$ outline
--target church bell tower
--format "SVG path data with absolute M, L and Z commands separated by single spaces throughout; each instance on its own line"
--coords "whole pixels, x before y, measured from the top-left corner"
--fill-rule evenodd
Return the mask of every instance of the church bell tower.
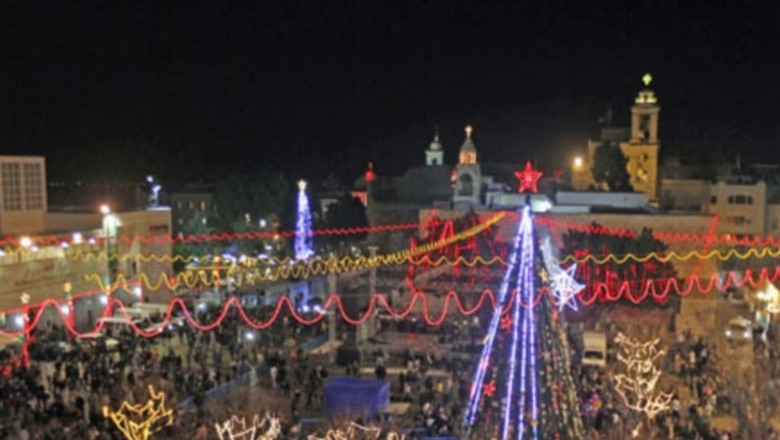
M 456 207 L 475 207 L 479 205 L 481 192 L 481 170 L 477 160 L 477 150 L 472 139 L 472 134 L 473 128 L 469 125 L 465 127 L 466 138 L 459 152 L 459 160 L 456 170 L 456 176 L 454 190 L 453 201 Z
M 653 77 L 647 72 L 642 79 L 644 87 L 638 94 L 631 109 L 631 117 L 630 140 L 626 143 L 621 143 L 621 149 L 628 159 L 627 168 L 630 178 L 630 182 L 634 190 L 648 194 L 651 203 L 658 203 L 658 186 L 660 182 L 658 164 L 659 148 L 660 148 L 658 128 L 660 108 L 657 98 L 650 86 Z
M 426 166 L 434 166 L 443 165 L 443 148 L 439 138 L 439 131 L 437 127 L 433 141 L 430 143 L 429 147 L 426 151 Z

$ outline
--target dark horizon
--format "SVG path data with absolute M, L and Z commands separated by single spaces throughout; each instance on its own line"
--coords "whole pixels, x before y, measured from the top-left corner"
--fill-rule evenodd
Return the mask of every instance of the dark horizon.
M 256 5 L 124 2 L 74 7 L 66 3 L 5 1 L 0 10 L 0 142 L 3 154 L 46 155 L 50 180 L 135 179 L 151 172 L 165 181 L 183 182 L 253 170 L 283 172 L 290 178 L 321 179 L 333 172 L 347 185 L 372 159 L 378 173 L 394 174 L 423 163 L 424 150 L 439 125 L 447 163 L 453 163 L 466 124 L 475 125 L 474 137 L 482 162 L 566 161 L 598 130 L 598 121 L 612 105 L 618 122 L 625 122 L 643 73 L 651 71 L 661 107 L 661 155 L 682 155 L 690 161 L 716 150 L 748 160 L 780 162 L 771 147 L 780 136 L 775 108 L 780 95 L 772 60 L 780 50 L 774 31 L 777 15 L 754 6 L 729 3 L 669 6 L 652 3 L 617 3 L 610 9 L 590 8 L 583 4 L 546 4 L 543 9 L 513 2 L 407 1 L 387 5 L 350 1 L 317 4 L 295 1 Z

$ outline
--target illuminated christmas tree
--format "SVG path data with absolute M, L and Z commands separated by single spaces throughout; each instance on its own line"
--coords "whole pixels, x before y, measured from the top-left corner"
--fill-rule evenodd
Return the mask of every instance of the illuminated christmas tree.
M 306 261 L 314 255 L 312 240 L 312 222 L 308 196 L 306 194 L 306 182 L 302 180 L 298 182 L 299 191 L 298 195 L 296 215 L 294 247 L 295 260 L 300 261 Z
M 574 296 L 583 288 L 573 278 L 574 266 L 565 269 L 559 266 L 546 239 L 540 243 L 535 235 L 530 210 L 527 206 L 522 212 L 509 261 L 497 298 L 499 306 L 494 313 L 490 322 L 482 354 L 476 369 L 464 420 L 468 438 L 477 439 L 584 439 L 584 430 L 579 411 L 578 393 L 571 375 L 568 343 L 558 314 L 565 305 L 576 309 Z M 538 286 L 548 287 L 554 299 L 546 295 L 538 296 Z

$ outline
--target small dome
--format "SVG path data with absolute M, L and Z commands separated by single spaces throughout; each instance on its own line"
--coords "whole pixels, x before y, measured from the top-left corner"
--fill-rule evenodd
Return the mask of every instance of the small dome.
M 438 130 L 436 131 L 433 141 L 430 143 L 429 147 L 429 151 L 439 151 L 443 149 L 441 142 L 440 142 Z

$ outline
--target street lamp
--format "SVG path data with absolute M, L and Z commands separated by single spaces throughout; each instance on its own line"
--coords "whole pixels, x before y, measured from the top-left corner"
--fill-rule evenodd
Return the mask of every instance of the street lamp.
M 103 215 L 102 225 L 103 229 L 104 250 L 107 266 L 107 283 L 107 295 L 111 295 L 110 288 L 112 281 L 112 272 L 117 268 L 118 262 L 116 258 L 112 259 L 111 256 L 111 238 L 116 236 L 118 227 L 122 224 L 116 215 L 112 214 L 109 205 L 105 204 L 100 206 L 100 211 Z
M 582 168 L 584 162 L 582 157 L 580 156 L 576 156 L 573 161 L 573 168 L 576 170 L 578 170 Z

